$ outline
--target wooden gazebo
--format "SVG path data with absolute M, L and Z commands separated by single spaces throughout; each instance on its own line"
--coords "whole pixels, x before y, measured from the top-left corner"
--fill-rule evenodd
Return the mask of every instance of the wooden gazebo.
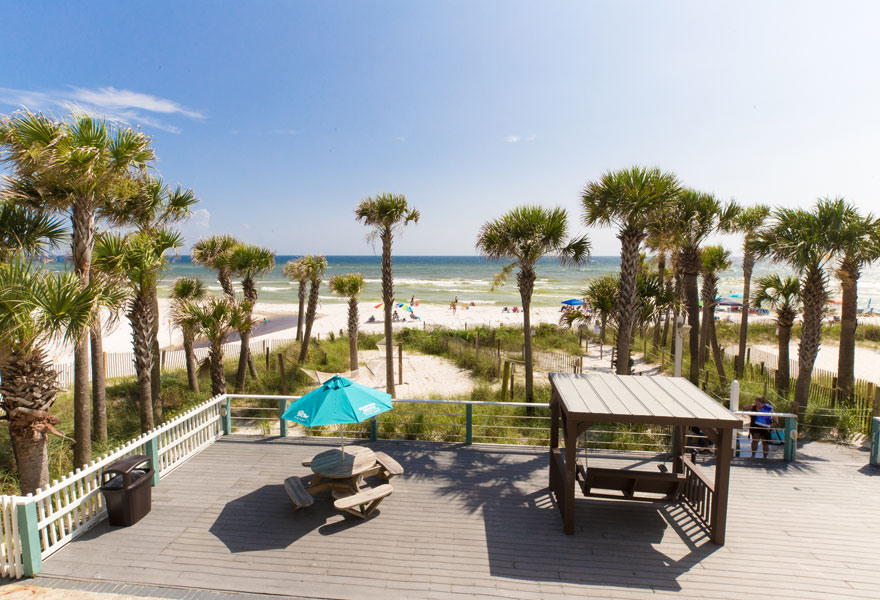
M 724 545 L 733 430 L 743 427 L 740 419 L 684 378 L 660 376 L 622 376 L 601 373 L 579 374 L 554 374 L 549 375 L 552 388 L 549 483 L 562 515 L 565 534 L 574 534 L 574 503 L 576 482 L 585 495 L 639 500 L 686 501 L 710 532 L 711 540 L 718 545 Z M 592 424 L 601 422 L 668 425 L 673 429 L 672 472 L 629 469 L 598 469 L 577 464 L 577 440 Z M 684 453 L 688 427 L 698 427 L 715 444 L 716 460 L 714 481 L 710 480 Z M 560 449 L 560 425 L 563 430 L 564 450 Z

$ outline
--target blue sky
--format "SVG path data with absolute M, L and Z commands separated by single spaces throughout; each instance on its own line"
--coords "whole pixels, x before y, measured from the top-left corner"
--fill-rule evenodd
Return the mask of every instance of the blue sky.
M 585 183 L 609 169 L 641 163 L 675 171 L 686 184 L 746 203 L 808 205 L 821 195 L 844 195 L 867 211 L 880 212 L 877 178 L 880 36 L 875 35 L 880 3 L 862 2 L 433 2 L 157 2 L 4 3 L 0 31 L 0 114 L 21 106 L 63 114 L 69 105 L 127 120 L 153 137 L 164 179 L 193 188 L 201 199 L 199 214 L 185 228 L 190 241 L 209 233 L 228 232 L 283 253 L 373 254 L 351 212 L 360 198 L 384 191 L 403 193 L 422 213 L 421 223 L 404 233 L 394 246 L 400 254 L 471 254 L 479 225 L 519 203 L 536 203 L 568 207 L 574 233 L 584 232 L 577 196 Z M 611 230 L 589 230 L 596 255 L 617 254 L 619 247 Z

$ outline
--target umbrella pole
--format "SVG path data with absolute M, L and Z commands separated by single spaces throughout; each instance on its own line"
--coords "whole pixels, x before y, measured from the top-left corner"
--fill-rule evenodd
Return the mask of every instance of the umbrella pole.
M 341 423 L 337 426 L 339 427 L 339 431 L 341 442 L 341 454 L 345 455 L 344 454 L 344 437 L 343 426 Z

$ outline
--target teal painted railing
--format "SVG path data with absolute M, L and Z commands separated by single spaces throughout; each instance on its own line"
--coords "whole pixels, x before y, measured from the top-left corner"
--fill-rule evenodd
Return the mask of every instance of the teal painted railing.
M 870 464 L 876 467 L 880 467 L 880 417 L 874 417 L 872 420 L 871 439 Z

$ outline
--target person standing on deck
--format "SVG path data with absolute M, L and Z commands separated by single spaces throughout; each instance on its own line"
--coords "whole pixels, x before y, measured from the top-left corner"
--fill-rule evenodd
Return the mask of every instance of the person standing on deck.
M 752 415 L 750 421 L 751 452 L 753 457 L 757 456 L 758 441 L 762 441 L 763 458 L 768 458 L 771 433 L 771 427 L 776 427 L 778 424 L 776 417 Z M 747 406 L 744 410 L 748 412 L 752 412 L 773 413 L 773 407 L 768 403 L 764 397 L 758 396 L 752 405 Z

